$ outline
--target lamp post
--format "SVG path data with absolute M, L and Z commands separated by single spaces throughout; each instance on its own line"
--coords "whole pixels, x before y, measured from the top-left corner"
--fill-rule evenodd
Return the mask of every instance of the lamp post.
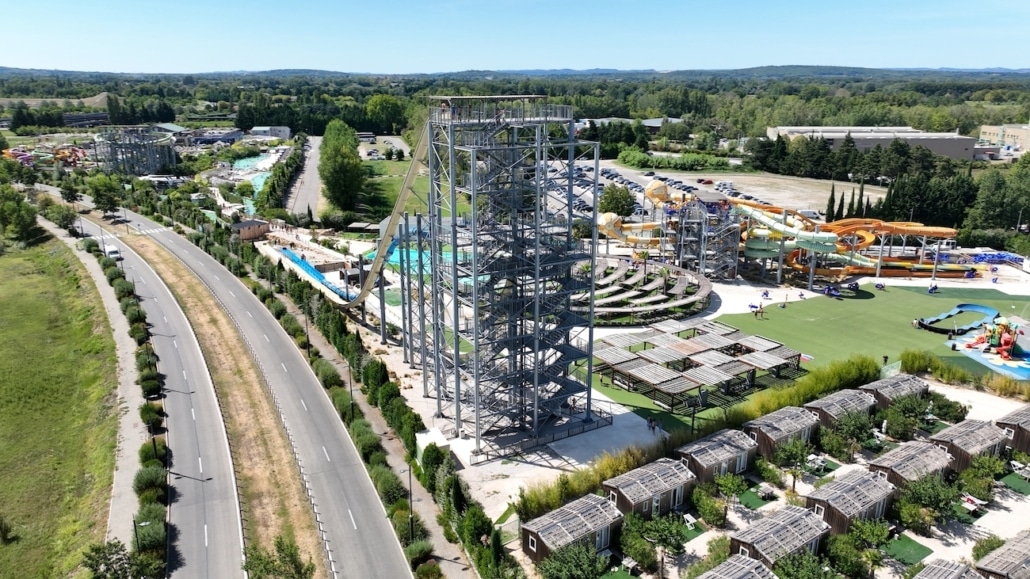
M 409 465 L 407 470 L 408 478 L 408 492 L 409 514 L 409 541 L 414 541 L 414 526 L 413 515 L 412 492 L 412 472 L 413 468 Z
M 1023 208 L 1021 207 L 1017 218 L 1016 233 L 1019 234 L 1021 230 L 1021 218 L 1023 210 Z
M 353 387 L 353 383 L 351 375 L 351 368 L 349 362 L 345 361 L 347 369 L 347 378 L 349 394 L 349 414 L 351 424 L 354 420 L 354 410 Z
M 149 525 L 151 521 L 146 521 L 138 523 L 137 524 L 135 516 L 133 519 L 134 534 L 136 545 L 136 551 L 139 552 L 140 550 L 140 544 L 138 531 L 138 527 L 144 527 Z

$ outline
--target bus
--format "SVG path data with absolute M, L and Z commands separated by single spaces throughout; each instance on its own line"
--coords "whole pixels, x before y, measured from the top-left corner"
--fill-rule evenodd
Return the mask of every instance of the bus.
M 375 143 L 376 137 L 374 133 L 370 132 L 357 132 L 357 136 L 360 142 L 364 142 Z

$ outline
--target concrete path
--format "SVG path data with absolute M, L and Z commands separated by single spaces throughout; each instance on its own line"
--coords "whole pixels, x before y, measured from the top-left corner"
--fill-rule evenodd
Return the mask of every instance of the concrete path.
M 135 383 L 138 374 L 134 362 L 135 342 L 129 335 L 129 324 L 120 309 L 119 303 L 98 262 L 92 255 L 83 251 L 76 246 L 78 240 L 41 217 L 37 222 L 56 237 L 67 244 L 83 264 L 97 287 L 107 314 L 115 343 L 118 366 L 118 379 L 117 390 L 119 417 L 118 436 L 107 530 L 107 540 L 117 539 L 130 546 L 133 539 L 133 517 L 138 509 L 138 501 L 132 486 L 134 476 L 140 465 L 137 451 L 149 436 L 139 417 L 138 409 L 144 401 L 141 390 Z

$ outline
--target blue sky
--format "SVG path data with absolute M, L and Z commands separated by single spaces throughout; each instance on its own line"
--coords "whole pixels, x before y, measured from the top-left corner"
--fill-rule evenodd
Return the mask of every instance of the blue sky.
M 52 0 L 43 4 L 23 1 L 5 2 L 0 14 L 4 48 L 0 66 L 96 71 L 172 73 L 299 68 L 382 73 L 441 72 L 480 69 L 616 68 L 665 70 L 742 68 L 751 66 L 799 64 L 880 67 L 1030 68 L 1030 56 L 1023 50 L 1030 27 L 1030 1 L 1026 0 L 727 0 L 206 0 Z

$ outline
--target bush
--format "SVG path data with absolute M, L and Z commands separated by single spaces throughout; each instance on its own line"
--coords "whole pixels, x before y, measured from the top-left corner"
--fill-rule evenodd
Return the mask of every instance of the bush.
M 149 429 L 156 429 L 160 427 L 163 421 L 163 409 L 158 405 L 150 402 L 146 402 L 139 407 L 139 412 L 141 420 Z
M 1006 541 L 998 536 L 992 534 L 978 540 L 976 542 L 973 547 L 972 552 L 973 560 L 978 561 L 988 554 L 1004 545 Z
M 100 248 L 99 243 L 96 239 L 91 238 L 87 238 L 81 241 L 81 246 L 84 251 L 88 253 L 94 253 L 98 252 Z
M 157 380 L 161 377 L 157 369 L 153 367 L 145 367 L 139 371 L 138 378 L 137 382 L 141 382 L 145 380 Z
M 134 475 L 133 488 L 137 495 L 149 489 L 155 489 L 163 491 L 167 488 L 167 473 L 163 468 L 149 467 L 143 467 Z
M 444 576 L 438 564 L 434 561 L 428 561 L 416 567 L 415 574 L 416 579 L 443 579 Z
M 115 259 L 102 255 L 98 258 L 98 263 L 101 269 L 105 271 L 111 268 L 117 268 L 117 262 Z
M 428 533 L 423 522 L 418 514 L 405 509 L 395 511 L 391 517 L 394 530 L 402 545 L 410 545 L 428 538 Z M 409 538 L 409 531 L 412 526 L 414 527 L 414 536 Z M 412 514 L 410 522 L 409 521 L 409 514 Z
M 154 438 L 144 442 L 141 446 L 138 452 L 139 459 L 142 464 L 152 460 L 158 460 L 167 466 L 168 450 L 163 439 L 159 438 Z
M 784 480 L 782 471 L 778 468 L 761 458 L 756 460 L 755 469 L 762 480 L 773 484 L 779 488 L 784 488 Z
M 126 312 L 128 308 L 137 304 L 136 300 L 132 297 L 120 297 L 119 300 L 119 305 L 120 309 L 123 314 Z M 116 283 L 121 283 L 120 281 Z
M 387 467 L 378 465 L 369 468 L 369 474 L 383 503 L 390 504 L 407 496 L 407 492 L 399 478 L 394 472 Z
M 105 268 L 104 273 L 105 277 L 109 283 L 113 285 L 114 282 L 119 279 L 124 279 L 124 272 L 117 267 Z
M 146 342 L 149 336 L 149 334 L 146 325 L 142 323 L 137 323 L 130 326 L 129 334 L 138 346 Z
M 405 547 L 404 551 L 409 563 L 413 569 L 418 568 L 432 556 L 433 550 L 432 544 L 426 540 L 418 540 Z M 437 565 L 437 570 L 440 570 Z
M 166 519 L 167 507 L 159 503 L 151 502 L 141 506 L 135 518 L 137 522 L 146 522 L 163 525 Z
M 134 295 L 134 287 L 132 283 L 124 279 L 120 279 L 115 281 L 112 287 L 114 289 L 116 296 L 119 300 L 132 299 Z M 125 309 L 123 306 L 122 310 L 124 313 Z
M 372 430 L 370 424 L 363 419 L 356 419 L 350 426 L 350 434 L 352 439 L 364 462 L 368 463 L 373 452 L 382 450 L 379 438 Z
M 377 405 L 382 409 L 387 409 L 391 401 L 400 397 L 399 386 L 393 382 L 387 382 L 378 388 L 377 393 Z
M 141 372 L 147 368 L 156 368 L 158 360 L 157 356 L 155 355 L 151 346 L 148 344 L 137 348 L 135 356 L 137 370 Z
M 343 385 L 342 379 L 339 373 L 330 361 L 321 358 L 312 361 L 312 368 L 322 386 L 327 389 L 337 388 Z
M 270 298 L 270 300 L 265 302 L 270 313 L 278 320 L 287 314 L 287 308 L 285 304 L 276 298 Z
M 142 393 L 145 398 L 150 398 L 157 397 L 161 392 L 161 385 L 159 381 L 155 379 L 148 380 L 141 380 L 139 385 L 140 385 Z
M 724 504 L 717 500 L 702 487 L 698 486 L 694 490 L 691 498 L 698 513 L 706 524 L 718 527 L 722 527 L 726 521 Z
M 349 425 L 352 421 L 351 413 L 353 412 L 354 419 L 363 417 L 360 409 L 356 404 L 352 404 L 352 399 L 348 390 L 341 388 L 336 388 L 331 391 L 331 398 L 336 410 L 345 424 Z
M 138 552 L 150 552 L 156 554 L 163 555 L 166 547 L 166 532 L 164 521 L 145 525 L 137 525 L 134 536 L 133 547 L 138 541 Z
M 125 315 L 130 324 L 145 323 L 147 318 L 144 310 L 138 306 L 131 306 L 126 310 Z
M 162 488 L 149 488 L 138 493 L 138 504 L 141 506 L 151 503 L 165 504 L 166 500 L 166 491 Z M 144 468 L 156 468 L 163 471 L 164 470 L 163 466 L 144 465 Z

